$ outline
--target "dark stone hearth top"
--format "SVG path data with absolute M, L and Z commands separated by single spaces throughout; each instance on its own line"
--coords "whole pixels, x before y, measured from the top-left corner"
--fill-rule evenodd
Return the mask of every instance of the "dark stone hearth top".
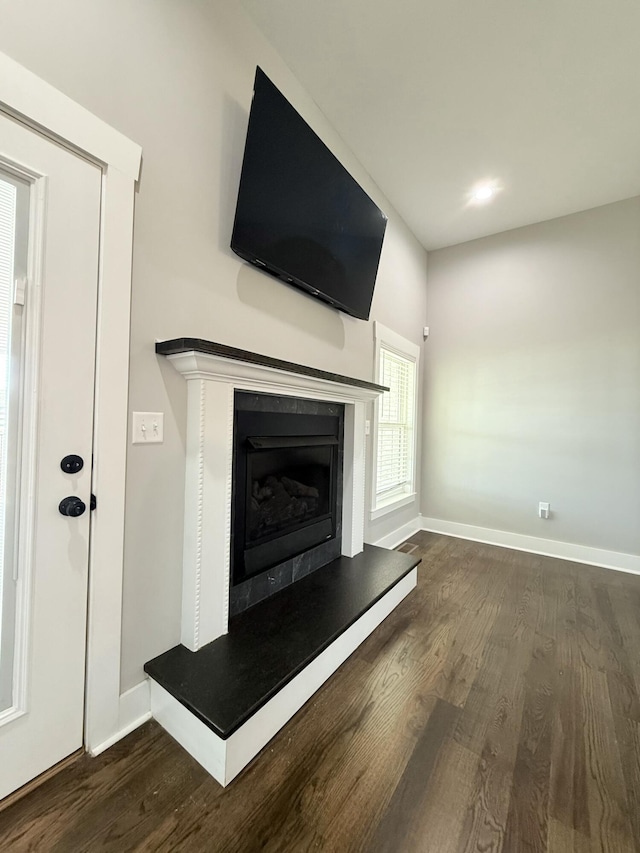
M 157 354 L 166 356 L 194 351 L 258 365 L 283 370 L 291 373 L 308 376 L 350 386 L 359 387 L 381 392 L 389 390 L 386 386 L 382 386 L 374 383 L 321 370 L 312 367 L 274 358 L 268 356 L 205 340 L 185 337 L 171 340 L 156 342 L 155 347 Z
M 341 557 L 232 619 L 229 633 L 215 640 L 197 652 L 192 652 L 180 645 L 157 657 L 144 666 L 146 672 L 220 737 L 226 739 L 245 722 L 419 563 L 420 559 L 413 556 L 365 544 L 365 550 L 354 558 Z

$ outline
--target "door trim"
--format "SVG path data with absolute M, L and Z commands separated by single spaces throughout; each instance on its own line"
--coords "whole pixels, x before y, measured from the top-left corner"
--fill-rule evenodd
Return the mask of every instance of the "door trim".
M 94 161 L 114 168 L 134 181 L 139 179 L 142 152 L 141 147 L 8 56 L 0 51 L 0 100 L 4 109 L 59 141 L 82 152 Z
M 114 742 L 128 721 L 123 719 L 120 692 L 125 492 L 128 411 L 129 347 L 134 195 L 140 169 L 142 151 L 139 146 L 0 51 L 0 109 L 49 137 L 78 152 L 102 168 L 102 197 L 100 215 L 100 245 L 98 287 L 93 489 L 100 499 L 100 510 L 93 516 L 89 560 L 89 579 L 85 723 L 85 747 L 95 755 L 106 741 Z

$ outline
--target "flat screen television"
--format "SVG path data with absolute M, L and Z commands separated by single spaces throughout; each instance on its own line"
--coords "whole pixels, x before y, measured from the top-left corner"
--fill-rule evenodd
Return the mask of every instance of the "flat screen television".
M 347 313 L 368 320 L 385 230 L 387 218 L 259 67 L 256 74 L 231 245 L 234 252 L 247 261 Z

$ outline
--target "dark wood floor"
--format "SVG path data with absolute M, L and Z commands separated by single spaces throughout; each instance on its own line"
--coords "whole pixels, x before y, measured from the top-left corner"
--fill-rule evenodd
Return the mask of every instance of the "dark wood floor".
M 0 814 L 1 851 L 294 851 L 426 853 L 640 851 L 640 577 L 424 533 L 410 540 L 423 556 L 418 587 L 228 789 L 222 789 L 154 723 L 147 724 L 97 759 L 84 758 Z

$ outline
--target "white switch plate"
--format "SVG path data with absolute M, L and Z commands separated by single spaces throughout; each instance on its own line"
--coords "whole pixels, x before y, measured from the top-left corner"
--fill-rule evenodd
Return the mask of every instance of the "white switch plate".
M 142 444 L 163 443 L 164 414 L 161 412 L 132 412 L 132 444 Z
M 550 516 L 550 506 L 549 502 L 539 502 L 539 506 L 538 511 L 539 517 L 543 519 L 548 519 Z

